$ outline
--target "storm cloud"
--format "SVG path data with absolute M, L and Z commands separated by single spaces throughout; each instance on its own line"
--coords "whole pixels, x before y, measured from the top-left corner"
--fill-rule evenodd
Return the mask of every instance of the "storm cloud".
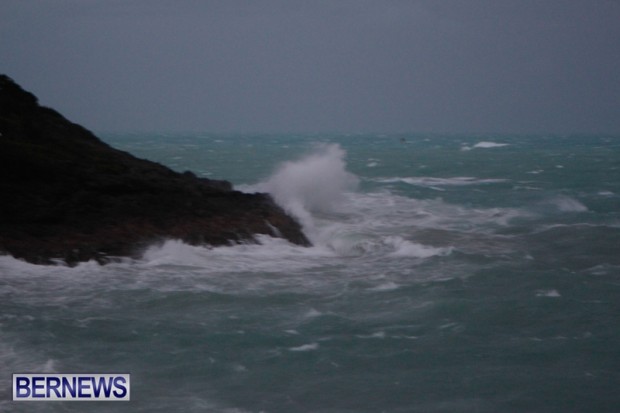
M 561 133 L 620 133 L 620 2 L 605 0 L 558 0 L 536 1 L 334 0 L 330 1 L 274 0 L 252 1 L 88 0 L 3 0 L 0 7 L 0 70 L 39 96 L 42 103 L 97 131 L 316 132 Z

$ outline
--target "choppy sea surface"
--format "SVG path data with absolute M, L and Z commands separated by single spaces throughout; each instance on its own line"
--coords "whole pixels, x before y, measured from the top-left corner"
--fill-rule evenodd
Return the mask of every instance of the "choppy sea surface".
M 307 249 L 265 236 L 256 244 L 214 248 L 189 246 L 174 240 L 149 248 L 139 260 L 124 260 L 104 266 L 89 261 L 76 267 L 32 265 L 0 255 L 0 412 L 292 412 L 620 412 L 620 136 L 269 135 L 151 134 L 108 134 L 103 139 L 116 147 L 180 170 L 193 170 L 198 176 L 231 180 L 240 191 L 269 191 L 280 204 L 299 219 L 314 246 Z M 131 402 L 11 402 L 11 374 L 15 372 L 130 372 L 132 380 Z

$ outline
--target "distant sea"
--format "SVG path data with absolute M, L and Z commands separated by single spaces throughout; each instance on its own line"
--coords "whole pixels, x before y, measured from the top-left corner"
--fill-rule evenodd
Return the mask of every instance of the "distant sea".
M 189 246 L 174 240 L 150 247 L 139 260 L 126 259 L 102 267 L 91 261 L 75 267 L 31 265 L 7 256 L 0 257 L 0 412 L 121 412 L 328 413 L 539 412 L 620 412 L 620 136 L 262 135 L 164 134 L 107 134 L 102 138 L 113 146 L 180 171 L 190 170 L 203 177 L 230 180 L 239 191 L 267 191 L 301 222 L 314 247 L 297 247 L 277 238 L 261 237 L 260 243 L 213 248 Z M 11 402 L 12 372 L 129 372 L 132 379 L 131 402 Z

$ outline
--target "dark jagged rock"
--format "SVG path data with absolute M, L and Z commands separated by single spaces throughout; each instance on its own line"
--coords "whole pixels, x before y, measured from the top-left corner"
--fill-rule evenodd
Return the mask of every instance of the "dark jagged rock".
M 296 244 L 310 245 L 298 223 L 284 212 L 267 194 L 248 194 L 234 191 L 230 182 L 198 178 L 192 172 L 177 173 L 157 163 L 136 158 L 128 153 L 112 148 L 83 127 L 70 122 L 54 110 L 39 105 L 36 97 L 23 89 L 5 75 L 0 75 L 0 250 L 33 263 L 49 263 L 59 258 L 70 264 L 92 259 L 104 262 L 111 256 L 136 256 L 146 245 L 166 239 L 179 239 L 194 245 L 202 244 L 215 246 L 254 240 L 257 233 L 283 237 Z

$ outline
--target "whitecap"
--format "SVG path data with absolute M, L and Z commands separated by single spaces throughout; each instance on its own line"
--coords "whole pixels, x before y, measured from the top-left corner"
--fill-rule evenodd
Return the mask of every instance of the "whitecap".
M 482 141 L 477 143 L 472 147 L 475 148 L 492 148 L 508 146 L 508 144 L 504 143 L 499 143 L 488 141 Z
M 409 241 L 399 236 L 389 236 L 384 239 L 385 244 L 393 248 L 393 251 L 388 255 L 395 256 L 403 256 L 419 258 L 427 258 L 435 256 L 442 256 L 449 255 L 453 249 L 452 247 L 433 247 Z
M 386 333 L 383 331 L 379 331 L 369 335 L 357 335 L 356 337 L 364 339 L 382 339 L 386 338 Z
M 319 343 L 314 342 L 314 343 L 305 344 L 297 347 L 292 347 L 288 349 L 289 351 L 296 352 L 300 352 L 313 351 L 318 349 L 319 347 Z
M 397 289 L 401 287 L 400 286 L 393 282 L 389 281 L 387 282 L 371 288 L 368 288 L 368 291 L 382 292 L 383 291 L 392 291 Z
M 313 318 L 321 316 L 323 313 L 313 308 L 310 309 L 304 314 L 304 318 Z
M 234 364 L 232 367 L 235 372 L 241 373 L 246 372 L 248 371 L 247 367 L 241 364 Z
M 561 294 L 555 289 L 552 289 L 548 290 L 537 290 L 536 292 L 536 296 L 539 297 L 543 297 L 556 298 L 561 297 Z
M 587 207 L 579 201 L 573 198 L 566 196 L 560 196 L 550 200 L 551 204 L 555 206 L 559 211 L 564 212 L 584 212 L 589 211 Z
M 434 187 L 441 186 L 461 186 L 470 185 L 489 184 L 506 182 L 506 179 L 492 178 L 459 177 L 442 178 L 437 177 L 391 177 L 387 178 L 378 178 L 372 179 L 376 182 L 385 183 L 396 183 L 400 182 L 412 185 L 427 187 L 434 189 L 440 189 Z

